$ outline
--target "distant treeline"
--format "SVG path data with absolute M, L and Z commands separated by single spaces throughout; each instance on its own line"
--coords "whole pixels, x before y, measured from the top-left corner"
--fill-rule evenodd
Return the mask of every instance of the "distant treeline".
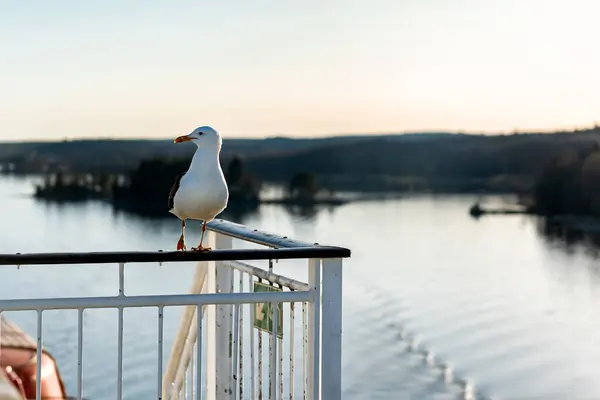
M 336 137 L 321 139 L 295 139 L 277 138 L 257 140 L 225 139 L 221 161 L 225 168 L 235 156 L 243 159 L 246 172 L 262 182 L 282 182 L 286 184 L 299 172 L 314 175 L 320 184 L 332 189 L 436 191 L 449 192 L 507 192 L 530 193 L 538 179 L 555 157 L 566 149 L 579 154 L 588 154 L 600 138 L 600 128 L 572 132 L 529 134 L 511 134 L 494 136 L 442 133 Z M 181 164 L 166 168 L 158 167 L 151 174 L 170 182 L 175 171 L 188 166 L 194 147 L 163 140 L 81 140 L 50 143 L 3 144 L 0 153 L 0 164 L 9 165 L 14 172 L 31 173 L 60 170 L 73 172 L 110 173 L 128 173 L 143 165 L 150 171 L 153 158 L 160 157 L 164 160 L 181 160 Z
M 48 200 L 61 201 L 102 200 L 111 202 L 116 208 L 147 215 L 167 215 L 168 210 L 167 203 L 168 196 L 177 176 L 186 171 L 189 166 L 189 159 L 172 159 L 154 158 L 141 162 L 135 169 L 124 175 L 107 173 L 95 174 L 66 173 L 61 171 L 45 174 L 44 182 L 36 186 L 35 197 Z M 278 198 L 266 199 L 260 197 L 262 182 L 245 169 L 243 159 L 234 156 L 226 166 L 224 173 L 229 189 L 228 209 L 238 212 L 255 210 L 261 202 L 276 203 L 293 206 L 312 207 L 319 204 L 338 205 L 344 203 L 319 185 L 314 174 L 302 172 L 297 172 L 287 184 L 284 196 Z
M 174 159 L 168 160 L 157 158 L 142 161 L 135 170 L 130 173 L 125 183 L 113 186 L 111 198 L 116 205 L 122 208 L 137 208 L 144 207 L 148 210 L 154 212 L 167 211 L 167 200 L 169 192 L 175 181 L 176 177 L 187 170 L 189 166 L 189 159 Z M 238 157 L 231 159 L 224 172 L 231 196 L 229 202 L 232 207 L 246 207 L 255 208 L 259 202 L 260 182 L 253 176 L 244 170 L 242 161 Z
M 600 216 L 600 146 L 596 145 L 591 149 L 586 150 L 580 149 L 565 149 L 555 157 L 546 165 L 533 190 L 535 207 L 538 213 L 549 216 L 562 215 L 587 215 Z

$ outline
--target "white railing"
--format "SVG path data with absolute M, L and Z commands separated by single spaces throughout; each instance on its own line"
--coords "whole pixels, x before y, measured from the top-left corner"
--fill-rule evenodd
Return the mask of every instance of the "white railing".
M 195 306 L 185 309 L 163 380 L 163 399 L 197 398 L 198 393 L 205 394 L 207 399 L 248 399 L 295 399 L 341 398 L 341 259 L 312 259 L 307 261 L 308 279 L 306 283 L 273 273 L 273 260 L 269 260 L 269 269 L 263 269 L 238 261 L 224 261 L 198 265 L 190 293 L 252 293 L 256 285 L 266 288 L 273 288 L 280 298 L 269 302 L 249 304 L 239 302 L 217 306 L 206 306 L 199 315 Z M 270 314 L 271 330 L 263 331 L 254 326 L 256 315 L 266 308 Z M 231 237 L 217 232 L 213 238 L 214 247 L 221 249 L 232 247 Z M 303 302 L 292 296 L 303 295 Z M 297 309 L 302 318 L 296 318 Z M 270 282 L 264 286 L 261 281 Z M 197 343 L 202 343 L 200 350 Z
M 83 326 L 84 310 L 96 308 L 118 308 L 117 379 L 117 399 L 123 399 L 123 309 L 135 307 L 157 307 L 157 369 L 156 398 L 161 399 L 341 399 L 342 263 L 342 258 L 350 256 L 349 250 L 337 247 L 312 245 L 253 230 L 221 220 L 210 223 L 209 246 L 215 249 L 211 252 L 104 253 L 0 255 L 0 265 L 115 263 L 119 265 L 118 292 L 117 296 L 99 297 L 10 299 L 0 301 L 0 312 L 32 310 L 37 312 L 36 400 L 41 398 L 41 372 L 43 311 L 63 309 L 78 310 L 76 399 L 83 399 Z M 124 283 L 125 267 L 127 262 L 158 262 L 198 261 L 190 292 L 185 294 L 126 296 Z M 172 306 L 186 306 L 167 362 L 164 366 L 164 308 Z M 277 259 L 306 259 L 307 283 L 274 273 L 273 264 Z M 233 238 L 269 247 L 265 249 L 233 249 Z M 239 260 L 265 260 L 269 267 L 262 269 Z

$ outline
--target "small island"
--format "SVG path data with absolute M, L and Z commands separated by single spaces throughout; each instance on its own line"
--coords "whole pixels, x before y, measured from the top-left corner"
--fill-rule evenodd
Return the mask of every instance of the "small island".
M 153 158 L 141 162 L 136 169 L 127 174 L 70 174 L 60 171 L 46 174 L 43 183 L 36 185 L 34 196 L 40 199 L 67 202 L 65 201 L 100 200 L 110 202 L 117 209 L 150 215 L 166 214 L 168 194 L 177 176 L 188 169 L 189 159 L 179 158 L 171 159 Z M 230 159 L 224 171 L 230 194 L 228 208 L 238 210 L 254 210 L 261 204 L 278 204 L 310 207 L 318 205 L 342 205 L 347 201 L 340 199 L 319 185 L 314 174 L 305 172 L 298 172 L 291 177 L 284 196 L 277 198 L 269 198 L 263 199 L 260 195 L 263 183 L 254 175 L 245 170 L 243 160 L 237 156 Z

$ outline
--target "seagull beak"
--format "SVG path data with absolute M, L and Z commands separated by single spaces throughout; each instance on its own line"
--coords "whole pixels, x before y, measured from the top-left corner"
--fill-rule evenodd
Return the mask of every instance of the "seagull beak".
M 174 142 L 175 143 L 180 143 L 190 141 L 192 140 L 192 137 L 188 135 L 183 135 L 185 136 L 180 136 L 175 139 Z

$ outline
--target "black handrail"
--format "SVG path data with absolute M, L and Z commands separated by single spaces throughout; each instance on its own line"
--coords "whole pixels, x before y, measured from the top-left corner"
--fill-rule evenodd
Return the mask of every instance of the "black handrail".
M 119 252 L 53 253 L 0 254 L 0 265 L 42 265 L 65 264 L 91 264 L 120 263 L 177 262 L 212 261 L 255 260 L 299 259 L 310 258 L 349 258 L 352 252 L 347 248 L 332 246 L 324 246 L 298 241 L 270 233 L 251 229 L 242 225 L 223 220 L 215 220 L 207 224 L 209 230 L 225 235 L 270 247 L 270 249 L 217 249 L 207 252 L 185 251 L 186 252 L 164 251 L 149 252 L 145 251 Z
M 274 249 L 217 249 L 205 252 L 188 251 L 180 252 L 171 251 L 167 252 L 160 251 L 154 252 L 120 252 L 50 253 L 4 254 L 0 254 L 0 265 L 41 265 L 64 264 L 90 264 L 123 263 L 173 262 L 214 261 L 252 260 L 322 258 L 345 258 L 350 257 L 350 250 L 345 248 L 324 246 L 286 248 Z

